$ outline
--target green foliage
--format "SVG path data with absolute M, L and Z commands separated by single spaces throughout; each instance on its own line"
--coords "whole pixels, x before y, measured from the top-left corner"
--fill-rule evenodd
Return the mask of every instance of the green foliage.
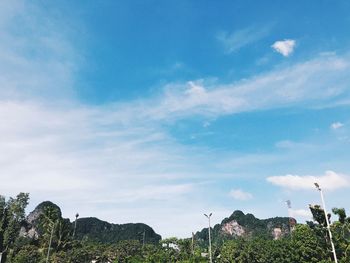
M 6 262 L 7 255 L 9 250 L 11 249 L 14 242 L 17 238 L 21 227 L 21 223 L 25 220 L 25 209 L 28 204 L 29 197 L 29 193 L 20 193 L 14 198 L 10 197 L 7 203 L 3 196 L 0 196 L 0 250 L 3 254 L 2 262 Z
M 341 258 L 343 262 L 350 262 L 350 217 L 346 217 L 345 209 L 341 208 L 333 208 L 333 212 L 338 215 L 339 221 L 333 223 L 331 227 L 332 232 L 333 236 L 333 240 L 335 244 L 336 250 L 337 255 Z
M 344 208 L 333 208 L 332 211 L 334 214 L 338 215 L 338 221 L 342 224 L 344 224 L 346 221 L 346 213 Z
M 40 239 L 39 239 L 41 247 L 45 249 L 45 253 L 50 246 L 50 262 L 67 262 L 67 258 L 64 252 L 73 246 L 71 246 L 73 240 L 71 235 L 72 231 L 72 225 L 68 219 L 63 219 L 60 208 L 56 205 L 48 201 L 47 201 L 40 204 L 36 209 L 37 213 L 39 213 L 39 217 L 35 222 L 37 230 L 40 234 Z
M 50 258 L 50 263 L 84 263 L 94 261 L 100 263 L 112 262 L 117 263 L 166 263 L 170 262 L 179 263 L 200 263 L 208 262 L 208 257 L 200 255 L 207 251 L 208 229 L 204 229 L 197 234 L 193 244 L 191 239 L 168 238 L 159 242 L 159 236 L 149 227 L 143 224 L 130 224 L 120 225 L 110 224 L 94 218 L 80 219 L 77 223 L 77 239 L 72 239 L 73 225 L 68 219 L 63 219 L 59 207 L 49 202 L 42 203 L 35 209 L 37 218 L 31 223 L 39 233 L 38 240 L 18 235 L 21 224 L 25 218 L 24 209 L 28 202 L 28 196 L 24 194 L 19 194 L 16 199 L 10 199 L 6 202 L 4 198 L 0 197 L 0 231 L 1 245 L 8 247 L 8 263 L 44 263 L 51 231 L 53 230 L 52 247 Z M 276 240 L 271 237 L 271 231 L 275 226 L 284 229 L 288 226 L 288 218 L 274 218 L 266 220 L 260 220 L 249 214 L 245 215 L 240 211 L 235 211 L 231 216 L 212 228 L 214 242 L 212 247 L 213 261 L 217 263 L 326 263 L 333 262 L 329 239 L 325 225 L 324 211 L 318 206 L 309 207 L 314 215 L 314 222 L 296 225 L 292 233 Z M 345 209 L 334 207 L 333 212 L 337 215 L 339 220 L 333 222 L 331 228 L 338 258 L 340 263 L 350 262 L 350 218 L 346 217 Z M 221 232 L 222 224 L 230 223 L 233 219 L 248 230 L 249 234 L 241 237 L 230 238 Z M 143 233 L 145 233 L 145 244 L 143 240 Z
M 21 248 L 12 259 L 11 262 L 12 263 L 37 263 L 44 259 L 42 255 L 39 251 L 38 247 L 31 245 L 26 245 Z
M 324 210 L 318 205 L 309 205 L 309 207 L 315 221 L 320 225 L 324 227 L 326 227 L 327 226 L 326 219 L 324 212 Z M 327 214 L 329 221 L 331 217 L 331 215 L 330 214 Z
M 326 240 L 325 240 L 323 235 L 311 228 L 307 225 L 298 225 L 293 233 L 292 238 L 292 245 L 295 250 L 296 262 L 319 262 L 324 259 L 328 259 L 330 255 Z
M 332 210 L 334 214 L 338 215 L 338 221 L 333 222 L 331 226 L 331 230 L 333 237 L 333 243 L 334 243 L 337 256 L 340 260 L 340 262 L 350 262 L 350 219 L 346 215 L 345 208 L 333 208 Z M 318 238 L 320 244 L 323 244 L 324 250 L 327 251 L 328 259 L 333 257 L 331 249 L 330 240 L 326 227 L 324 211 L 321 207 L 316 205 L 317 206 L 310 206 L 314 219 L 318 223 L 309 223 L 315 234 Z M 331 218 L 330 214 L 328 214 L 328 218 Z
M 120 225 L 116 224 L 111 224 L 107 222 L 100 220 L 96 218 L 91 217 L 89 218 L 81 218 L 77 220 L 76 238 L 80 240 L 87 240 L 93 242 L 111 243 L 115 243 L 124 240 L 137 240 L 143 243 L 143 238 L 145 238 L 145 243 L 150 243 L 155 244 L 159 242 L 161 238 L 158 234 L 156 234 L 152 228 L 147 225 L 141 223 L 135 224 L 124 224 Z
M 224 244 L 221 253 L 221 257 L 220 262 L 231 263 L 242 262 L 249 262 L 256 263 L 260 262 L 273 263 L 287 263 L 298 262 L 293 260 L 293 255 L 291 251 L 291 244 L 290 239 L 272 240 L 257 238 L 258 239 L 246 240 L 242 239 L 234 240 L 229 241 Z

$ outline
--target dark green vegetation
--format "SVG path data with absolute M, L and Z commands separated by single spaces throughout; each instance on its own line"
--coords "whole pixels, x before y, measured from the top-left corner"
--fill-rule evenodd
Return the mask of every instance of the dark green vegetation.
M 82 218 L 77 221 L 77 228 L 74 236 L 74 222 L 64 219 L 58 206 L 50 202 L 43 202 L 32 212 L 26 217 L 25 211 L 29 198 L 28 194 L 21 193 L 17 197 L 6 200 L 0 195 L 0 247 L 2 254 L 2 263 L 45 263 L 49 251 L 49 262 L 59 263 L 118 262 L 124 263 L 129 262 L 166 262 L 208 262 L 208 258 L 200 253 L 207 253 L 208 229 L 204 229 L 194 235 L 194 243 L 189 239 L 168 238 L 160 241 L 160 237 L 148 226 L 144 224 L 126 224 L 122 225 L 112 224 L 93 218 Z M 251 215 L 236 210 L 230 217 L 224 219 L 221 224 L 216 225 L 211 230 L 213 234 L 213 256 L 214 262 L 231 263 L 277 263 L 315 262 L 328 263 L 333 262 L 329 237 L 325 227 L 326 222 L 323 211 L 319 206 L 309 206 L 315 220 L 306 224 L 297 224 L 287 218 L 274 218 L 263 220 L 258 219 Z M 350 219 L 346 214 L 344 209 L 334 208 L 333 212 L 338 218 L 332 222 L 331 228 L 338 258 L 340 263 L 350 262 Z
M 89 218 L 82 218 L 77 220 L 76 237 L 77 239 L 81 240 L 97 242 L 106 243 L 113 243 L 118 242 L 124 240 L 137 240 L 143 243 L 143 236 L 145 236 L 145 242 L 149 243 L 156 244 L 161 240 L 161 236 L 155 233 L 153 229 L 147 225 L 142 223 L 132 224 L 133 223 L 125 224 L 111 224 L 107 222 L 100 220 L 96 218 L 91 217 Z

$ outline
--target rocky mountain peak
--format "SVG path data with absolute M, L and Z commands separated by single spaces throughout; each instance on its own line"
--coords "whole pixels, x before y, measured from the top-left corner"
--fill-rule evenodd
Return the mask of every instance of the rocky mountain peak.
M 37 205 L 37 206 L 33 211 L 29 213 L 26 219 L 26 221 L 30 224 L 35 224 L 35 222 L 39 220 L 40 216 L 42 215 L 49 210 L 53 211 L 49 214 L 56 214 L 54 215 L 58 218 L 62 218 L 62 216 L 61 209 L 57 205 L 50 201 L 45 201 Z
M 253 238 L 258 236 L 271 239 L 278 239 L 284 236 L 289 234 L 290 230 L 290 222 L 295 222 L 296 223 L 295 219 L 291 219 L 287 217 L 279 217 L 264 219 L 257 219 L 254 215 L 249 213 L 245 214 L 241 210 L 236 210 L 227 218 L 223 219 L 221 223 L 214 226 L 212 232 L 213 242 L 221 242 L 224 240 L 240 238 Z M 195 236 L 199 243 L 206 244 L 208 237 L 208 228 L 204 228 L 199 232 L 196 233 Z
M 243 236 L 246 232 L 244 228 L 240 225 L 239 224 L 236 220 L 232 220 L 232 221 L 227 222 L 223 224 L 221 228 L 222 232 L 228 235 L 235 236 L 239 236 L 237 237 Z

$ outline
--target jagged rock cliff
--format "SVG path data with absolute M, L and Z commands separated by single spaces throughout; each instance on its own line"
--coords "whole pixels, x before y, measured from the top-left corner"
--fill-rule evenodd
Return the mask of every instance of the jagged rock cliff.
M 75 237 L 77 239 L 105 243 L 112 243 L 124 240 L 139 240 L 146 243 L 157 243 L 161 240 L 161 236 L 154 232 L 154 230 L 149 226 L 143 223 L 117 224 L 112 224 L 92 217 L 87 218 L 81 218 L 77 220 L 77 225 Z M 37 239 L 43 234 L 42 226 L 45 219 L 54 222 L 62 221 L 69 235 L 73 235 L 74 222 L 70 222 L 69 219 L 63 219 L 62 216 L 61 209 L 55 204 L 49 201 L 46 201 L 39 204 L 26 218 L 22 225 L 20 232 L 20 236 L 33 239 Z
M 57 205 L 49 201 L 45 201 L 41 203 L 40 203 L 33 211 L 29 213 L 22 225 L 20 232 L 20 236 L 27 237 L 34 239 L 38 239 L 41 234 L 42 230 L 41 229 L 41 221 L 43 220 L 43 216 L 46 215 L 50 216 L 53 220 L 58 219 L 56 218 L 62 219 L 62 215 L 61 210 Z
M 295 219 L 291 219 L 287 217 L 279 217 L 264 219 L 257 219 L 254 215 L 250 214 L 245 214 L 241 211 L 237 210 L 236 209 L 230 217 L 226 218 L 219 224 L 215 225 L 212 229 L 212 238 L 214 243 L 221 242 L 228 239 L 245 238 L 264 237 L 266 238 L 277 239 L 287 235 L 290 233 L 290 224 L 295 225 L 296 223 Z M 198 243 L 207 243 L 208 239 L 208 228 L 205 228 L 199 232 L 195 233 L 195 238 Z

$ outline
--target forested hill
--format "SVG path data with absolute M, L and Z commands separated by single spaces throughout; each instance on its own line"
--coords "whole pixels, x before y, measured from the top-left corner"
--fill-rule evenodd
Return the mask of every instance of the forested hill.
M 137 240 L 141 242 L 156 244 L 161 240 L 161 236 L 156 233 L 150 226 L 142 223 L 112 224 L 93 217 L 89 217 L 87 218 L 78 218 L 76 226 L 75 239 L 103 243 L 113 243 L 124 240 Z M 27 216 L 25 221 L 22 224 L 20 235 L 31 238 L 38 239 L 42 234 L 44 232 L 43 227 L 46 223 L 46 221 L 51 222 L 62 222 L 59 228 L 62 233 L 68 236 L 73 234 L 75 221 L 72 222 L 68 219 L 63 219 L 62 216 L 61 209 L 55 204 L 49 201 L 46 201 L 41 203 Z
M 145 241 L 147 243 L 157 243 L 161 240 L 161 236 L 156 233 L 151 227 L 145 224 L 141 223 L 116 224 L 112 224 L 98 219 L 93 217 L 87 218 L 81 218 L 77 220 L 76 238 L 84 240 L 96 241 L 104 243 L 112 243 L 123 240 L 138 240 L 141 242 Z
M 250 214 L 245 214 L 241 211 L 235 210 L 232 215 L 224 219 L 220 224 L 216 224 L 212 229 L 212 238 L 214 243 L 219 243 L 224 240 L 235 239 L 239 237 L 248 238 L 253 238 L 258 236 L 267 238 L 272 239 L 277 239 L 284 236 L 288 235 L 290 231 L 290 224 L 295 225 L 296 223 L 295 219 L 291 219 L 287 217 L 279 217 L 264 219 L 257 219 L 254 215 Z M 207 243 L 208 237 L 208 228 L 205 228 L 195 234 L 195 239 L 200 243 Z

